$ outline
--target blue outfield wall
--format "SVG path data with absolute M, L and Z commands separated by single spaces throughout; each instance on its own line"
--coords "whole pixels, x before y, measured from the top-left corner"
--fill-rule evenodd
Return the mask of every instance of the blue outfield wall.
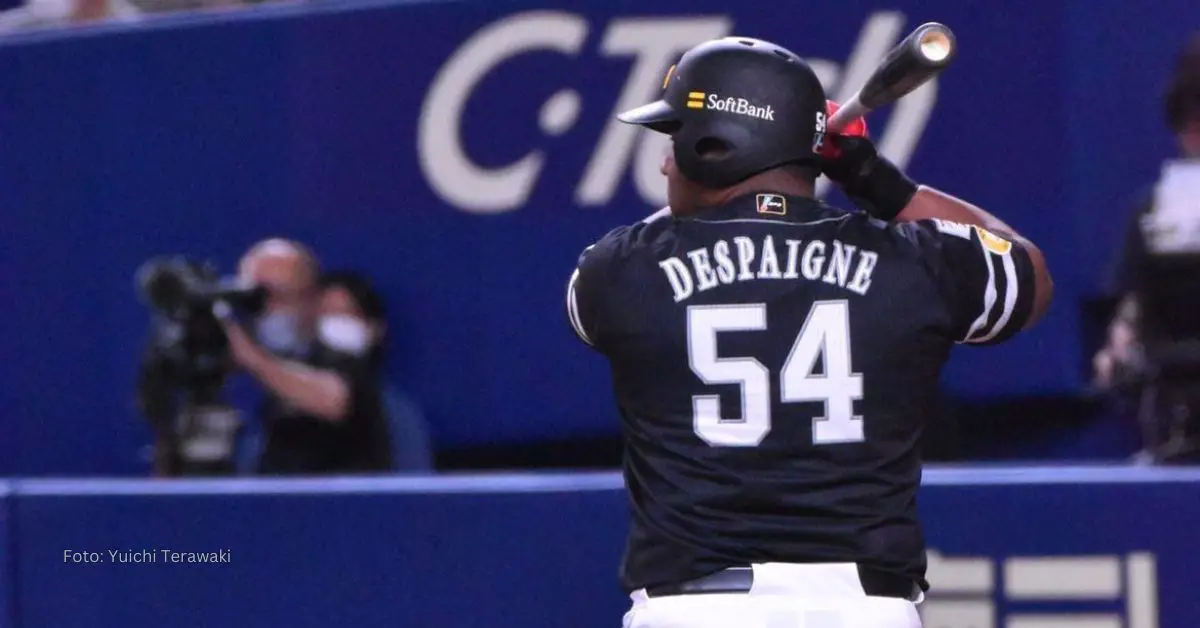
M 0 580 L 15 603 L 1 619 L 14 628 L 325 627 L 331 626 L 380 627 L 597 628 L 618 626 L 626 602 L 615 580 L 626 527 L 625 499 L 618 474 L 460 476 L 312 481 L 15 481 L 4 509 L 13 524 L 0 551 L 14 551 Z M 930 578 L 935 590 L 922 608 L 928 628 L 975 628 L 1052 625 L 1046 619 L 1092 619 L 1088 625 L 1133 628 L 1193 628 L 1200 623 L 1200 600 L 1195 593 L 1200 505 L 1200 471 L 1065 468 L 928 470 L 920 500 L 932 552 Z M 229 561 L 211 564 L 172 563 L 163 551 L 215 553 Z M 113 564 L 108 551 L 153 551 L 154 563 Z
M 1043 245 L 1056 271 L 1058 302 L 1039 329 L 1004 347 L 956 354 L 945 378 L 950 391 L 971 397 L 1079 390 L 1082 383 L 1076 300 L 1099 288 L 1131 194 L 1153 180 L 1172 147 L 1159 102 L 1175 52 L 1194 25 L 1195 0 L 1105 5 L 1083 0 L 776 2 L 557 0 L 407 3 L 371 0 L 276 6 L 198 17 L 170 16 L 133 26 L 84 28 L 56 34 L 11 36 L 0 42 L 0 284 L 5 304 L 0 367 L 0 474 L 116 474 L 142 471 L 136 448 L 147 440 L 131 401 L 138 350 L 149 318 L 132 291 L 134 271 L 149 256 L 177 252 L 211 258 L 228 272 L 249 243 L 272 234 L 290 235 L 310 242 L 330 266 L 357 266 L 377 278 L 393 308 L 393 376 L 425 406 L 441 446 L 616 433 L 605 364 L 576 342 L 563 318 L 563 287 L 580 250 L 616 225 L 638 220 L 663 200 L 657 167 L 662 144 L 612 121 L 613 112 L 653 96 L 672 55 L 698 40 L 728 32 L 779 40 L 812 61 L 835 98 L 852 92 L 891 45 L 922 21 L 940 20 L 955 28 L 962 50 L 955 65 L 935 82 L 869 119 L 886 153 L 907 165 L 913 176 L 989 207 Z

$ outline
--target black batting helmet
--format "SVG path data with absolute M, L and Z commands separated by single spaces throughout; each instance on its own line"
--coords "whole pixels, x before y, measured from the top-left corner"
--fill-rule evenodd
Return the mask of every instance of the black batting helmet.
M 816 164 L 825 129 L 826 103 L 824 90 L 812 69 L 793 52 L 770 42 L 742 37 L 728 37 L 703 43 L 687 51 L 664 79 L 664 92 L 661 100 L 619 114 L 620 121 L 640 125 L 672 136 L 676 165 L 684 176 L 706 187 L 724 188 L 771 168 L 787 164 Z M 708 151 L 708 147 L 718 147 L 724 150 Z

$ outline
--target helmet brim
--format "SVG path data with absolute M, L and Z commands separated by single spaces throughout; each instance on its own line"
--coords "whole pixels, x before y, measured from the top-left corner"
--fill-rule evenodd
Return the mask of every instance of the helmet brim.
M 619 113 L 617 117 L 622 122 L 639 125 L 658 132 L 670 134 L 680 124 L 680 118 L 673 108 L 665 101 L 660 100 Z

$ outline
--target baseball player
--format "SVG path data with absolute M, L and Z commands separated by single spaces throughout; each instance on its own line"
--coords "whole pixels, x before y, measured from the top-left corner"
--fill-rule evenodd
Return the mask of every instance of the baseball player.
M 619 119 L 671 136 L 673 148 L 661 168 L 668 181 L 669 207 L 638 224 L 616 228 L 583 252 L 567 287 L 567 316 L 578 338 L 608 358 L 626 442 L 624 470 L 633 520 L 620 576 L 633 601 L 625 628 L 919 628 L 917 607 L 926 589 L 924 544 L 915 501 L 922 469 L 917 446 L 950 350 L 955 344 L 988 345 L 1005 341 L 1040 318 L 1051 300 L 1052 282 L 1040 250 L 990 213 L 937 190 L 914 183 L 875 150 L 860 119 L 853 130 L 834 137 L 825 128 L 831 105 L 811 68 L 791 51 L 762 40 L 726 37 L 691 48 L 668 73 L 661 100 L 626 112 Z M 814 181 L 822 172 L 838 183 L 863 211 L 844 211 L 814 200 Z

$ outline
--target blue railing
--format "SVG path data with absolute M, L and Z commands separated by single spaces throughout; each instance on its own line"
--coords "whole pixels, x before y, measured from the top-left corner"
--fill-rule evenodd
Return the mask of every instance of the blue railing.
M 625 603 L 616 581 L 627 511 L 620 475 L 608 472 L 282 480 L 15 480 L 0 484 L 0 589 L 0 624 L 17 628 L 211 626 L 381 626 L 598 627 L 618 625 Z M 1193 628 L 1200 619 L 1195 596 L 1197 531 L 1200 527 L 1200 470 L 1071 467 L 979 468 L 927 469 L 920 502 L 932 551 L 930 577 L 934 589 L 923 609 L 947 628 L 967 627 L 964 607 L 993 613 L 998 628 L 1031 613 L 1066 617 L 1110 615 L 1129 628 Z M 1030 569 L 1068 573 L 1081 557 L 1104 566 L 1121 586 L 1098 589 L 1091 581 L 1071 582 L 1041 594 L 1015 579 Z M 986 587 L 957 578 L 965 561 L 993 573 Z M 118 563 L 112 556 L 155 556 L 154 562 Z M 185 563 L 190 552 L 217 562 Z

